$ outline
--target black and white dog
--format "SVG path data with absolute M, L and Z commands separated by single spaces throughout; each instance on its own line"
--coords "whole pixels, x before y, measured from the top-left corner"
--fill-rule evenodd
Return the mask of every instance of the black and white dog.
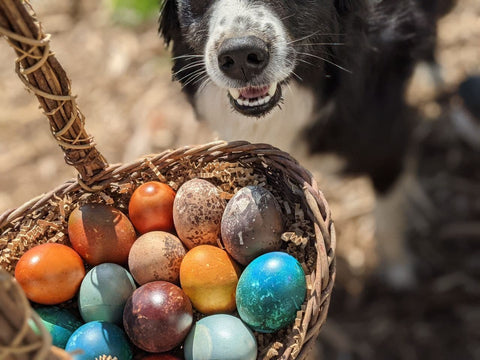
M 174 58 L 173 77 L 181 83 L 199 118 L 205 120 L 226 140 L 244 139 L 254 142 L 267 142 L 295 155 L 299 149 L 307 149 L 311 152 L 325 152 L 337 154 L 346 162 L 345 171 L 369 174 L 378 193 L 386 193 L 391 190 L 402 172 L 411 127 L 407 107 L 404 101 L 404 91 L 416 62 L 429 56 L 435 39 L 435 17 L 429 0 L 164 0 L 159 30 L 167 44 L 171 44 Z

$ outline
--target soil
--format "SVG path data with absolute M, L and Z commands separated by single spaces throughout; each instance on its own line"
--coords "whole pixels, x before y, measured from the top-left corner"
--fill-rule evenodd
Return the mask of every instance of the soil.
M 408 289 L 395 289 L 382 282 L 377 275 L 378 261 L 376 249 L 374 209 L 375 199 L 369 181 L 363 177 L 345 178 L 322 173 L 309 158 L 297 159 L 315 174 L 331 206 L 338 233 L 338 275 L 327 323 L 320 336 L 316 357 L 335 359 L 480 359 L 480 148 L 458 128 L 458 112 L 463 108 L 454 91 L 467 75 L 480 74 L 480 2 L 476 0 L 460 0 L 454 10 L 440 21 L 437 57 L 442 81 L 437 81 L 425 67 L 418 67 L 406 97 L 420 116 L 415 146 L 412 150 L 416 165 L 414 173 L 421 196 L 410 199 L 408 211 L 410 248 L 415 258 L 417 283 Z M 169 55 L 157 35 L 155 19 L 136 26 L 126 26 L 113 22 L 110 10 L 100 2 L 92 1 L 31 1 L 46 31 L 52 35 L 52 48 L 72 81 L 72 89 L 86 118 L 86 129 L 94 136 L 99 149 L 110 163 L 128 162 L 147 154 L 191 144 L 205 143 L 216 138 L 216 134 L 197 121 L 178 84 L 171 81 Z M 50 134 L 46 119 L 39 109 L 36 98 L 26 91 L 14 72 L 14 54 L 5 41 L 0 47 L 0 211 L 15 207 L 75 176 L 75 170 L 64 163 L 61 152 Z

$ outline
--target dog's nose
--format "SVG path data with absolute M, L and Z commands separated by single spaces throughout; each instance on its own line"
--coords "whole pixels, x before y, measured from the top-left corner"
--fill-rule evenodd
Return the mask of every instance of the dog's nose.
M 221 70 L 229 77 L 238 80 L 243 80 L 248 81 L 256 75 L 260 74 L 267 65 L 269 60 L 268 46 L 263 40 L 255 36 L 248 36 L 244 37 L 238 37 L 225 39 L 220 46 L 218 53 L 218 63 Z

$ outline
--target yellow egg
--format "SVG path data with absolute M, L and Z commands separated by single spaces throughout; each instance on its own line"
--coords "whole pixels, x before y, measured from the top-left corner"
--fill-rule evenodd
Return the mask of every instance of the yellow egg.
M 190 299 L 194 307 L 199 311 L 205 314 L 213 314 L 218 313 L 233 312 L 236 307 L 235 293 L 240 273 L 239 267 L 226 251 L 214 246 L 208 245 L 200 245 L 188 251 L 183 259 L 180 268 L 180 279 L 181 287 Z

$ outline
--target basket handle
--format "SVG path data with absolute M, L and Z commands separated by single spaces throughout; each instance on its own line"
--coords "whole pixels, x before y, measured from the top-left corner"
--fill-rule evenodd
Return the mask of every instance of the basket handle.
M 85 131 L 84 124 L 85 118 L 79 109 L 75 97 L 71 93 L 71 85 L 64 70 L 50 49 L 50 35 L 44 33 L 28 1 L 16 0 L 0 0 L 0 35 L 4 36 L 17 54 L 15 71 L 27 88 L 35 94 L 45 114 L 48 118 L 51 132 L 63 151 L 66 163 L 76 168 L 79 174 L 79 179 L 88 186 L 91 178 L 106 168 L 109 164 L 96 148 L 93 138 Z

